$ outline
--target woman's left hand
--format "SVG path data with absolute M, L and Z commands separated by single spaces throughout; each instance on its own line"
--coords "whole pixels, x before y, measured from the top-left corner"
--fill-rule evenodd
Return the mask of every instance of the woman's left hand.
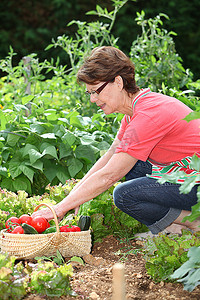
M 39 210 L 33 213 L 32 216 L 32 217 L 41 216 L 47 219 L 48 221 L 54 218 L 52 211 L 48 208 L 44 208 L 44 209 Z M 54 205 L 53 207 L 58 218 L 58 220 L 63 219 L 61 218 L 65 215 L 63 213 L 63 216 L 61 216 L 58 210 L 58 209 L 57 205 Z

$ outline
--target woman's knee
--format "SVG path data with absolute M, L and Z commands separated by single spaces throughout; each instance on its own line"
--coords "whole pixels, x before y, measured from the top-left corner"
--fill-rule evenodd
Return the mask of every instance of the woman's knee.
M 113 192 L 113 199 L 115 204 L 120 210 L 125 211 L 126 211 L 129 206 L 133 207 L 136 201 L 137 204 L 137 191 L 133 191 L 135 192 L 132 191 L 138 188 L 134 188 L 135 184 L 134 185 L 134 180 L 132 180 L 132 184 L 130 184 L 130 181 L 125 182 L 118 184 L 115 188 Z
M 113 199 L 116 206 L 120 209 L 123 207 L 123 200 L 122 193 L 123 189 L 122 188 L 122 184 L 117 185 L 114 189 L 113 194 Z

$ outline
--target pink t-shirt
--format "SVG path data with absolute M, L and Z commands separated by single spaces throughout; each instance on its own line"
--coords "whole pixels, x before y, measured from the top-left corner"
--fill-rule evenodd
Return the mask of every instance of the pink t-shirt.
M 192 111 L 192 110 L 179 100 L 162 94 L 151 92 L 150 89 L 145 89 L 133 100 L 133 115 L 131 118 L 125 115 L 121 122 L 121 126 L 118 132 L 117 136 L 121 142 L 117 148 L 116 153 L 121 152 L 125 152 L 138 159 L 144 161 L 148 160 L 154 164 L 168 165 L 185 157 L 189 156 L 193 156 L 193 154 L 200 151 L 200 119 L 190 121 L 190 123 L 182 119 Z

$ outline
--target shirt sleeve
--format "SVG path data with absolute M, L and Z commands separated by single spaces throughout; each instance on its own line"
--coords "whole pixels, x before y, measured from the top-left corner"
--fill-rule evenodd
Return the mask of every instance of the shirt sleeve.
M 126 129 L 126 127 L 128 123 L 127 122 L 126 115 L 122 118 L 120 127 L 117 134 L 117 138 L 121 141 L 123 137 L 124 133 Z

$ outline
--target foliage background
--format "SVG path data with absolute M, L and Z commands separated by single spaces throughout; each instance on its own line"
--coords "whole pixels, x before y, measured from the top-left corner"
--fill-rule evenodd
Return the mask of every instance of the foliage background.
M 138 84 L 143 87 L 149 86 L 153 91 L 161 91 L 165 94 L 176 97 L 194 110 L 185 120 L 189 121 L 200 116 L 200 107 L 197 95 L 200 89 L 200 80 L 193 81 L 189 67 L 198 79 L 199 57 L 195 54 L 198 49 L 199 34 L 197 16 L 199 1 L 167 1 L 148 1 L 129 1 L 119 12 L 115 21 L 116 10 L 127 1 L 90 1 L 90 5 L 85 1 L 70 1 L 56 0 L 39 2 L 35 1 L 18 1 L 17 5 L 13 0 L 6 2 L 1 0 L 0 11 L 2 28 L 0 32 L 2 57 L 0 61 L 0 69 L 8 75 L 0 78 L 0 186 L 10 191 L 17 191 L 18 195 L 4 190 L 0 190 L 0 225 L 3 225 L 10 211 L 18 216 L 20 212 L 30 212 L 30 207 L 38 201 L 43 201 L 46 193 L 40 197 L 35 195 L 42 194 L 47 184 L 51 183 L 55 192 L 51 200 L 61 200 L 66 194 L 58 182 L 64 183 L 72 177 L 81 178 L 94 162 L 110 145 L 121 119 L 114 115 L 105 117 L 101 112 L 94 109 L 85 98 L 84 87 L 75 85 L 76 71 L 86 53 L 96 46 L 107 44 L 118 46 L 130 55 L 136 66 Z M 111 190 L 81 206 L 81 212 L 93 216 L 92 227 L 95 233 L 94 239 L 98 239 L 112 230 L 120 234 L 119 229 L 123 226 L 118 221 L 134 230 L 141 231 L 141 224 L 130 218 L 125 221 L 124 215 L 120 216 L 113 206 Z M 163 258 L 163 242 L 158 244 L 158 256 L 155 252 L 149 259 L 151 275 L 156 275 L 155 270 L 158 266 L 168 275 L 178 266 L 180 254 L 187 254 L 179 248 L 172 251 L 171 239 L 168 239 L 170 254 L 166 264 Z M 199 252 L 195 254 L 195 264 L 193 258 L 189 266 L 192 275 L 183 279 L 190 291 L 199 283 Z M 28 74 L 22 64 L 21 57 L 31 53 L 31 70 L 29 79 L 31 83 L 32 95 L 27 95 L 25 79 Z M 188 178 L 181 187 L 181 192 L 188 193 L 199 178 Z M 199 201 L 192 209 L 192 214 L 187 218 L 192 221 L 200 215 L 200 188 L 197 194 Z M 200 159 L 194 156 L 191 165 L 195 170 L 200 170 Z M 95 8 L 98 3 L 106 8 L 96 7 L 97 11 L 85 16 L 85 12 Z M 110 5 L 114 2 L 119 7 L 110 13 Z M 62 66 L 59 60 L 50 60 L 52 56 L 61 57 Z M 104 20 L 100 23 L 97 16 L 104 14 Z M 186 274 L 179 270 L 178 279 Z M 175 173 L 173 178 L 169 179 L 173 182 L 179 174 Z M 54 75 L 50 78 L 44 77 L 50 72 Z M 71 22 L 71 26 L 66 26 L 72 19 L 79 20 Z M 186 249 L 197 244 L 187 244 Z M 169 272 L 161 268 L 163 263 Z M 123 228 L 123 235 L 128 232 Z M 190 278 L 195 274 L 195 281 Z M 163 28 L 162 20 L 166 20 Z M 171 30 L 177 32 L 178 36 L 174 34 Z M 55 41 L 49 45 L 53 37 Z M 161 280 L 162 274 L 157 275 Z M 41 63 L 44 58 L 49 59 Z M 48 51 L 43 50 L 48 46 Z M 109 20 L 109 24 L 103 22 Z M 13 45 L 14 50 L 9 45 Z M 33 196 L 28 198 L 28 194 Z
M 37 53 L 40 59 L 60 56 L 62 64 L 66 63 L 67 58 L 64 52 L 60 49 L 52 49 L 46 53 L 44 50 L 51 41 L 51 39 L 63 34 L 70 35 L 76 31 L 76 26 L 67 27 L 68 22 L 74 19 L 87 22 L 96 20 L 97 16 L 85 16 L 86 11 L 95 9 L 97 4 L 110 10 L 112 9 L 112 0 L 106 0 L 45 0 L 41 1 L 37 0 L 32 1 L 18 0 L 17 2 L 13 0 L 1 0 L 0 5 L 0 17 L 1 21 L 0 34 L 0 58 L 3 58 L 8 54 L 10 44 L 18 54 L 15 58 L 15 61 L 19 60 L 25 55 L 32 53 Z M 168 31 L 172 30 L 176 32 L 178 36 L 174 37 L 177 51 L 183 59 L 185 68 L 190 68 L 194 74 L 195 79 L 199 78 L 200 68 L 200 31 L 199 20 L 200 0 L 177 0 L 163 1 L 151 0 L 147 1 L 143 0 L 138 0 L 134 2 L 130 1 L 122 8 L 117 17 L 117 21 L 113 29 L 113 35 L 121 37 L 118 44 L 122 51 L 128 52 L 132 41 L 136 39 L 140 29 L 134 21 L 137 12 L 144 10 L 147 18 L 154 17 L 161 12 L 167 14 L 170 19 L 165 23 L 165 27 Z
M 17 55 L 10 46 L 8 56 L 0 61 L 0 70 L 7 75 L 0 79 L 0 103 L 1 107 L 0 114 L 0 163 L 0 179 L 1 187 L 13 191 L 24 190 L 30 194 L 41 194 L 48 183 L 55 185 L 60 182 L 64 184 L 67 179 L 74 178 L 81 179 L 91 166 L 109 147 L 119 126 L 121 116 L 112 115 L 106 116 L 87 100 L 84 87 L 76 84 L 76 73 L 83 59 L 94 47 L 105 44 L 115 46 L 119 46 L 120 39 L 112 34 L 113 28 L 122 28 L 117 24 L 123 24 L 120 20 L 120 12 L 131 4 L 135 4 L 135 0 L 125 1 L 113 0 L 114 10 L 95 6 L 96 10 L 91 11 L 85 16 L 97 17 L 101 20 L 91 21 L 72 20 L 66 28 L 77 28 L 75 34 L 69 35 L 63 34 L 55 37 L 42 53 L 47 54 L 57 51 L 64 54 L 65 60 L 63 66 L 59 58 L 41 61 L 38 54 L 30 53 L 31 65 L 30 72 L 23 64 L 22 58 L 15 66 Z M 198 112 L 200 109 L 197 97 L 200 85 L 200 81 L 192 82 L 192 73 L 182 65 L 183 61 L 175 49 L 175 43 L 173 39 L 177 34 L 162 27 L 164 21 L 169 21 L 169 17 L 161 12 L 156 17 L 147 19 L 144 10 L 135 13 L 137 17 L 130 24 L 137 24 L 140 31 L 137 37 L 133 39 L 128 52 L 136 67 L 136 78 L 138 85 L 144 88 L 149 87 L 155 91 L 161 91 L 165 94 L 176 97 Z M 30 82 L 30 96 L 24 78 Z M 21 5 L 18 12 L 22 13 L 25 6 Z M 22 16 L 28 16 L 26 10 Z M 51 20 L 51 13 L 47 18 Z M 52 74 L 48 79 L 48 73 Z M 33 6 L 37 9 L 42 7 Z

